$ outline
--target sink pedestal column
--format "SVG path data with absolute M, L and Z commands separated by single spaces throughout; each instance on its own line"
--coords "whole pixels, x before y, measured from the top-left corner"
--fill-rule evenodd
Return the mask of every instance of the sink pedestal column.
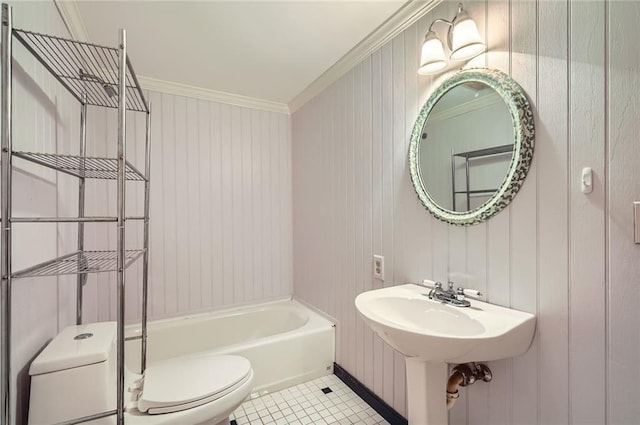
M 446 363 L 431 363 L 407 357 L 406 361 L 408 416 L 408 425 L 447 425 L 448 421 L 448 413 L 446 405 L 446 387 L 448 379 L 448 367 Z

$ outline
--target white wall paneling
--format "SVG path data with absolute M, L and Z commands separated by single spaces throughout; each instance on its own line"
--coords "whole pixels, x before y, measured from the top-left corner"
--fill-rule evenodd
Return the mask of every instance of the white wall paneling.
M 290 120 L 289 115 L 155 92 L 148 92 L 152 110 L 151 143 L 150 279 L 149 284 L 150 318 L 168 317 L 287 296 L 292 293 L 292 274 Z M 92 306 L 97 306 L 96 320 L 112 320 L 115 316 L 115 279 L 105 275 L 104 282 L 95 280 L 88 285 Z M 144 114 L 129 114 L 127 155 L 132 161 L 142 166 L 144 162 Z M 129 271 L 126 316 L 129 322 L 140 321 L 141 271 L 140 267 L 131 267 Z M 110 124 L 117 117 L 110 111 L 100 111 L 89 118 L 96 121 L 94 136 L 99 140 L 98 146 L 105 146 L 113 136 Z M 142 215 L 143 185 L 128 183 L 127 214 Z M 142 244 L 142 223 L 129 222 L 131 233 L 126 245 L 133 247 Z M 92 236 L 98 240 L 110 236 L 96 233 Z M 96 198 L 96 208 L 105 208 Z
M 640 280 L 640 246 L 633 242 L 632 202 L 640 199 L 640 150 L 638 144 L 640 102 L 636 93 L 640 83 L 640 50 L 631 40 L 638 40 L 638 30 L 635 24 L 640 18 L 640 3 L 616 1 L 605 3 L 606 54 L 605 59 L 605 128 L 604 176 L 598 176 L 596 182 L 605 186 L 606 235 L 606 282 L 604 295 L 607 300 L 606 322 L 607 340 L 606 352 L 607 360 L 607 418 L 610 425 L 634 424 L 640 418 L 639 391 L 635 385 L 627 387 L 628 391 L 619 394 L 618 390 L 630 382 L 637 382 L 640 378 L 640 369 L 637 362 L 640 357 L 640 335 L 638 331 L 640 295 L 637 284 Z M 603 297 L 602 290 L 596 296 Z
M 569 310 L 569 370 L 570 408 L 569 413 L 571 422 L 583 424 L 601 424 L 606 422 L 606 403 L 605 306 L 605 218 L 606 214 L 604 177 L 605 173 L 605 123 L 608 117 L 604 102 L 605 96 L 605 2 L 575 2 L 570 5 L 570 24 L 569 109 L 569 147 L 570 151 L 569 172 L 570 237 L 569 244 L 571 254 L 569 267 L 570 285 Z M 580 179 L 582 167 L 590 166 L 600 182 L 590 194 L 586 195 L 581 192 Z M 590 370 L 589 377 L 584 374 L 584 370 Z
M 422 207 L 411 189 L 407 161 L 407 145 L 414 119 L 433 87 L 450 74 L 420 78 L 415 72 L 419 46 L 432 19 L 453 17 L 458 2 L 445 2 L 375 52 L 340 80 L 293 114 L 294 246 L 295 294 L 338 319 L 337 362 L 401 413 L 406 413 L 405 376 L 401 356 L 389 348 L 362 323 L 353 304 L 354 295 L 382 285 L 371 277 L 372 254 L 385 255 L 385 286 L 429 278 L 442 281 L 450 279 L 485 292 L 489 301 L 538 314 L 537 332 L 530 350 L 522 357 L 490 363 L 495 381 L 465 388 L 459 402 L 450 413 L 450 424 L 632 424 L 640 417 L 637 388 L 625 384 L 639 379 L 640 338 L 637 332 L 638 247 L 632 241 L 631 201 L 640 199 L 639 156 L 636 146 L 638 102 L 631 88 L 638 84 L 639 52 L 629 41 L 639 34 L 632 24 L 640 18 L 640 9 L 635 2 L 613 1 L 570 2 L 492 1 L 465 2 L 491 49 L 466 65 L 501 69 L 518 81 L 527 93 L 535 112 L 537 137 L 533 164 L 521 191 L 509 207 L 484 224 L 465 228 L 453 227 L 434 220 Z M 594 169 L 596 189 L 588 196 L 580 192 L 580 170 L 587 165 Z M 319 257 L 329 270 L 317 270 Z

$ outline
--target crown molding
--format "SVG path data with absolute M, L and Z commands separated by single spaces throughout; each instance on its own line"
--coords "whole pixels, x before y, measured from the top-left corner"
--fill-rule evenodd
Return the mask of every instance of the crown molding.
M 291 113 L 293 113 L 332 84 L 374 52 L 380 48 L 442 2 L 444 0 L 409 0 L 395 13 L 321 75 L 308 86 L 288 104 Z
M 68 31 L 73 39 L 82 42 L 89 42 L 88 32 L 87 31 L 84 22 L 78 9 L 76 1 L 64 0 L 53 0 L 56 6 Z
M 239 106 L 244 107 L 286 114 L 290 113 L 286 104 L 234 94 L 173 82 L 141 76 L 138 77 L 139 82 L 143 89 L 176 95 Z

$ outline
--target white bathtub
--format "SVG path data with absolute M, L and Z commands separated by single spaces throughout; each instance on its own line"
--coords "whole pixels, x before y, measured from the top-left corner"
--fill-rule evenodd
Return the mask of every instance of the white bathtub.
M 228 310 L 148 322 L 147 363 L 151 364 L 156 361 L 199 352 L 213 352 L 221 354 L 237 354 L 245 357 L 251 362 L 255 375 L 253 394 L 275 391 L 332 373 L 335 356 L 335 328 L 331 322 L 294 300 L 285 300 Z M 140 371 L 140 339 L 126 342 L 126 366 L 133 371 Z M 140 335 L 140 325 L 127 328 L 127 336 Z

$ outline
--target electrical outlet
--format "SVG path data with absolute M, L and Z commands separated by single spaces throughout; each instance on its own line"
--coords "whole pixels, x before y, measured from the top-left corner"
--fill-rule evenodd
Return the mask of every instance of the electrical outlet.
M 380 280 L 384 281 L 384 257 L 380 255 L 374 255 L 373 258 L 373 277 Z

